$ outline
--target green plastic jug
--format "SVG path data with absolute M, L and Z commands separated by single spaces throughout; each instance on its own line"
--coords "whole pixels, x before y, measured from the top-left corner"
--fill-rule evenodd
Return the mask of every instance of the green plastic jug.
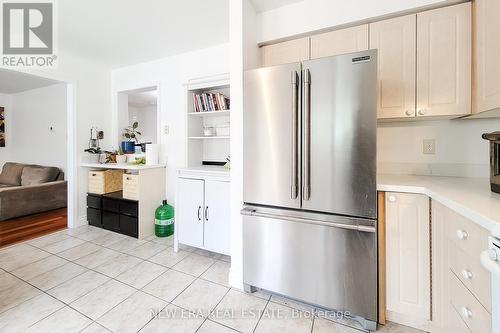
M 163 204 L 156 209 L 155 214 L 155 235 L 158 237 L 167 237 L 173 235 L 174 231 L 174 208 L 166 202 L 168 201 L 163 199 Z

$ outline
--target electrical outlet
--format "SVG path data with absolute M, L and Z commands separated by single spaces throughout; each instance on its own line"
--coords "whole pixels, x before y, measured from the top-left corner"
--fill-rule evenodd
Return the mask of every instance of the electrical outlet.
M 436 144 L 435 139 L 424 139 L 423 142 L 423 154 L 427 154 L 434 155 L 436 154 Z

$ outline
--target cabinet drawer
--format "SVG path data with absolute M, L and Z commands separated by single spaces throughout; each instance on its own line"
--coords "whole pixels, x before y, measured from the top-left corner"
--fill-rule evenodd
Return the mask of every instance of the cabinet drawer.
M 463 320 L 451 304 L 448 304 L 448 315 L 447 313 L 448 318 L 446 327 L 448 332 L 459 333 L 472 333 Z
M 97 209 L 101 209 L 102 207 L 102 197 L 93 195 L 87 195 L 87 207 Z
M 132 217 L 123 215 L 120 215 L 120 232 L 123 234 L 133 237 L 138 237 L 138 220 L 136 217 Z
M 139 175 L 128 174 L 124 174 L 123 177 L 123 198 L 133 200 L 139 200 Z
M 120 213 L 126 215 L 134 217 L 137 217 L 138 215 L 138 202 L 128 201 L 122 200 L 124 201 L 120 201 Z
M 106 211 L 118 213 L 120 213 L 120 201 L 118 200 L 104 197 L 102 201 L 102 209 Z
M 118 214 L 106 211 L 103 211 L 102 215 L 102 226 L 106 229 L 114 231 L 120 231 L 120 215 Z
M 479 256 L 471 255 L 461 249 L 452 242 L 449 242 L 448 251 L 448 259 L 451 269 L 462 282 L 482 304 L 487 310 L 491 312 L 491 280 L 490 273 L 482 267 L 479 258 Z
M 101 210 L 92 208 L 87 208 L 87 220 L 89 224 L 90 225 L 98 227 L 102 227 L 102 214 Z
M 462 250 L 470 255 L 479 258 L 480 253 L 485 249 L 488 248 L 488 232 L 479 226 L 470 221 L 464 217 L 448 209 L 447 228 L 447 237 L 457 245 Z
M 486 310 L 468 290 L 456 276 L 450 270 L 449 274 L 450 292 L 450 299 L 453 306 L 462 319 L 474 333 L 487 333 L 491 332 L 491 315 Z

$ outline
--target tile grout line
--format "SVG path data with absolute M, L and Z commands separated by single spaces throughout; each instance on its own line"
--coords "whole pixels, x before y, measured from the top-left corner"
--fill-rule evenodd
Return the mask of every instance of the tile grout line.
M 100 250 L 93 251 L 83 256 L 71 260 L 60 256 L 59 254 L 66 251 L 82 245 L 90 243 L 100 247 L 114 251 L 121 254 L 129 255 L 142 260 L 142 262 L 135 265 L 132 268 L 146 261 L 166 268 L 166 271 L 159 275 L 162 275 L 170 270 L 188 275 L 195 279 L 175 297 L 172 301 L 167 303 L 162 309 L 163 310 L 170 304 L 192 313 L 193 312 L 171 303 L 196 281 L 201 280 L 219 285 L 229 289 L 215 306 L 214 309 L 219 305 L 232 288 L 200 277 L 204 274 L 219 261 L 227 263 L 227 261 L 222 260 L 198 253 L 194 250 L 190 251 L 182 250 L 189 253 L 185 257 L 171 267 L 166 266 L 149 261 L 153 257 L 162 252 L 159 251 L 148 258 L 144 259 L 122 251 L 115 250 L 99 244 L 69 234 L 67 238 L 48 244 L 49 245 L 64 241 L 71 238 L 75 238 L 84 241 L 82 243 L 56 253 L 52 253 L 36 246 L 24 242 L 15 245 L 24 244 L 31 246 L 49 254 L 48 256 L 17 268 L 18 269 L 24 267 L 53 256 L 57 257 L 66 261 L 63 265 L 58 266 L 47 272 L 47 273 L 70 263 L 72 263 L 85 269 L 85 271 L 45 291 L 33 285 L 27 281 L 15 275 L 8 271 L 2 271 L 28 284 L 41 292 L 41 293 L 11 308 L 12 309 L 20 305 L 33 298 L 44 294 L 64 304 L 64 306 L 42 318 L 29 326 L 30 327 L 38 323 L 62 309 L 66 306 L 87 318 L 92 322 L 84 328 L 84 329 L 95 323 L 107 329 L 109 329 L 98 322 L 97 320 L 127 300 L 139 291 L 164 302 L 166 301 L 142 290 L 145 286 L 140 289 L 123 282 L 116 279 L 121 273 L 114 277 L 101 273 L 94 269 L 113 260 L 113 258 L 93 268 L 89 268 L 80 264 L 75 261 L 92 254 Z M 121 283 L 135 290 L 131 295 L 107 311 L 95 320 L 82 313 L 70 305 L 70 304 L 94 291 L 112 280 Z M 88 272 L 89 271 L 102 275 L 109 279 L 101 284 L 69 303 L 69 304 L 49 294 L 47 291 L 51 290 Z M 194 253 L 203 257 L 214 260 L 198 277 L 172 268 Z M 167 249 L 173 246 L 166 246 L 150 240 L 126 251 L 130 251 L 149 242 L 163 246 Z M 107 246 L 110 246 L 124 240 L 125 238 L 112 243 Z M 201 327 L 205 321 L 210 319 L 207 316 L 200 326 Z M 157 278 L 157 277 L 145 285 L 147 286 Z M 141 329 L 149 323 L 153 318 L 141 328 Z M 62 233 L 65 231 L 59 231 L 55 233 Z M 208 314 L 209 317 L 213 309 Z M 36 277 L 45 273 L 34 276 Z

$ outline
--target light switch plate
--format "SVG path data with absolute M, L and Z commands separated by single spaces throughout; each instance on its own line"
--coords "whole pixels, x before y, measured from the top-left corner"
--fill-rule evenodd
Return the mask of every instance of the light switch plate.
M 423 142 L 423 154 L 427 154 L 434 155 L 436 154 L 436 144 L 435 139 L 424 139 Z
M 164 128 L 164 134 L 167 135 L 169 134 L 169 125 L 165 125 Z

